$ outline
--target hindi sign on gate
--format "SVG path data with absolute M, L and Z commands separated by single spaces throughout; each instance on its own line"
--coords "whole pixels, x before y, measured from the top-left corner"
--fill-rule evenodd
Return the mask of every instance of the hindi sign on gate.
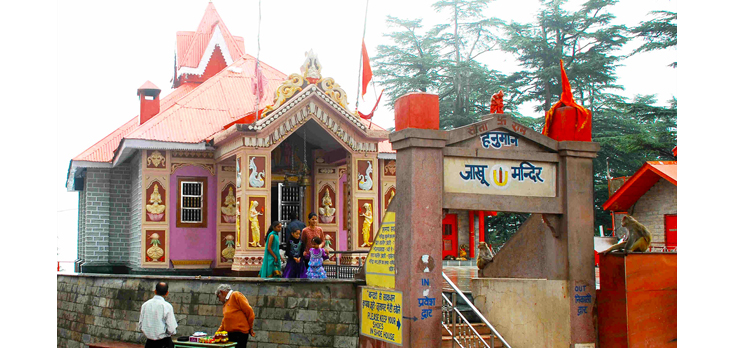
M 395 213 L 389 210 L 385 215 L 379 231 L 365 261 L 365 276 L 367 285 L 393 289 L 395 288 L 395 261 L 394 257 L 395 247 Z
M 498 195 L 542 197 L 556 197 L 556 175 L 557 167 L 556 163 L 521 160 L 506 160 L 479 158 L 451 157 L 446 156 L 444 160 L 444 191 L 451 193 L 466 193 Z
M 399 291 L 365 287 L 362 288 L 361 307 L 361 319 L 360 334 L 401 346 L 402 344 L 402 293 Z

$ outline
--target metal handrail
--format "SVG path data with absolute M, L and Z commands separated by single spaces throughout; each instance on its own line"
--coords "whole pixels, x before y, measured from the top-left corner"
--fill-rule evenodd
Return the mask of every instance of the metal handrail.
M 452 310 L 460 317 L 469 328 L 472 328 L 471 332 L 472 331 L 483 344 L 488 348 L 493 348 L 485 342 L 485 339 L 475 330 L 472 327 L 471 323 L 467 320 L 464 316 L 446 296 L 442 294 L 443 299 L 450 305 Z M 461 344 L 454 333 L 450 330 L 444 325 L 444 329 L 451 334 L 454 341 L 461 346 Z M 456 326 L 457 324 L 455 319 L 452 325 Z M 454 327 L 454 331 L 456 331 Z
M 450 285 L 454 292 L 462 297 L 468 306 L 472 309 L 473 313 L 477 315 L 488 327 L 491 331 L 507 348 L 511 348 L 511 347 L 502 336 L 492 325 L 479 311 L 469 300 L 455 284 L 450 279 L 446 274 L 442 272 L 442 275 L 448 285 Z M 455 306 L 455 302 L 453 305 Z

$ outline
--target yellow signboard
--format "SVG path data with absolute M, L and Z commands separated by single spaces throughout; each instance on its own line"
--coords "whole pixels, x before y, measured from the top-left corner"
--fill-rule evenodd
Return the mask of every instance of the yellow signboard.
M 401 346 L 402 344 L 402 293 L 398 291 L 365 287 L 362 288 L 361 305 L 361 334 L 367 336 L 380 340 Z
M 524 160 L 513 160 L 455 157 L 445 156 L 444 161 L 444 191 L 451 193 L 469 193 L 495 195 L 526 196 L 535 197 L 556 197 L 556 191 L 557 163 L 551 162 L 531 162 Z
M 379 232 L 377 235 L 365 261 L 365 272 L 366 282 L 368 286 L 374 286 L 392 289 L 395 288 L 395 261 L 394 257 L 395 247 L 395 212 L 389 210 L 385 215 Z

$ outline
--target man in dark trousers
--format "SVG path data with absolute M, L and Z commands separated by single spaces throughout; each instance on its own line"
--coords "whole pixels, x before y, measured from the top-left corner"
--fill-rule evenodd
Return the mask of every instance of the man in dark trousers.
M 141 307 L 140 317 L 138 326 L 140 330 L 147 338 L 145 348 L 170 348 L 174 347 L 171 336 L 176 334 L 177 323 L 175 317 L 172 305 L 165 300 L 168 294 L 168 285 L 164 282 L 158 282 L 155 287 L 155 296 L 151 299 L 144 303 Z
M 298 229 L 298 230 L 302 230 L 307 226 L 302 221 L 298 220 L 298 212 L 291 212 L 288 217 L 290 221 L 287 225 L 285 231 L 285 236 L 283 236 L 282 241 L 280 245 L 280 250 L 286 250 L 291 234 Z

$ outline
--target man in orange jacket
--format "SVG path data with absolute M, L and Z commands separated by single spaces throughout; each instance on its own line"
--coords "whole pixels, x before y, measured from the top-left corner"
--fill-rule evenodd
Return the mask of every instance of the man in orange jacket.
M 236 342 L 236 348 L 245 348 L 250 335 L 254 337 L 253 327 L 255 316 L 254 312 L 247 299 L 241 292 L 232 290 L 229 284 L 220 284 L 215 293 L 219 301 L 223 303 L 223 318 L 218 331 L 227 331 L 229 341 Z

